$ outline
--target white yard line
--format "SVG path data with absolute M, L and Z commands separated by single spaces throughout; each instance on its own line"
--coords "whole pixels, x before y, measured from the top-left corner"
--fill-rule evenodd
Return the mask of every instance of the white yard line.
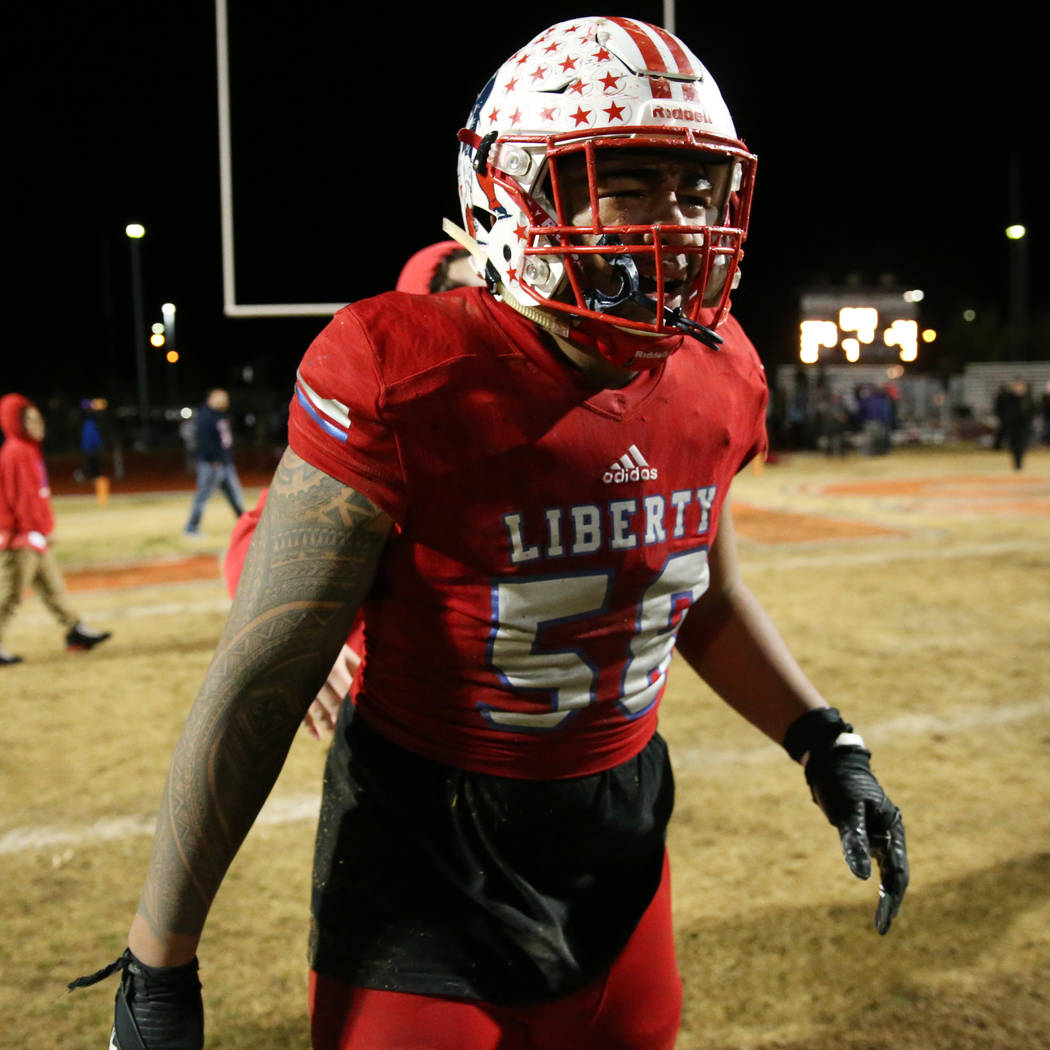
M 85 614 L 89 613 L 93 622 L 105 618 L 107 622 L 112 619 L 131 619 L 229 611 L 232 601 L 226 597 L 217 597 L 210 599 L 180 602 L 162 602 L 127 606 L 91 605 L 89 609 L 85 609 Z M 42 611 L 35 611 L 24 617 L 24 622 L 54 624 L 53 617 Z M 87 603 L 77 601 L 78 606 L 85 607 Z M 23 616 L 19 615 L 19 622 L 23 622 Z M 79 592 L 78 596 L 85 594 L 91 592 Z
M 1033 701 L 1004 706 L 994 705 L 964 710 L 945 716 L 916 714 L 903 716 L 864 727 L 864 736 L 869 743 L 924 735 L 964 733 L 1020 722 L 1050 714 L 1049 696 Z M 15 828 L 0 837 L 0 856 L 11 856 L 34 850 L 57 849 L 68 850 L 153 834 L 155 817 L 122 816 L 101 819 L 86 825 Z M 679 748 L 674 758 L 674 766 L 680 770 L 729 765 L 754 765 L 784 759 L 783 750 L 770 743 L 757 742 L 753 747 L 730 749 Z M 265 805 L 256 822 L 256 826 L 271 827 L 317 820 L 320 795 L 273 796 Z
M 86 825 L 65 827 L 52 825 L 33 828 L 15 828 L 0 837 L 0 856 L 11 855 L 35 849 L 76 848 L 154 834 L 155 816 L 121 816 L 101 819 Z M 270 798 L 256 820 L 256 826 L 266 827 L 317 820 L 320 801 L 319 794 Z
M 800 550 L 793 545 L 778 546 L 774 549 L 767 545 L 742 545 L 740 556 L 745 570 L 792 570 L 822 567 L 874 565 L 909 560 L 943 560 L 960 558 L 993 557 L 1007 554 L 1044 553 L 1046 548 L 1044 543 L 1033 540 L 1004 541 L 948 547 L 923 545 L 910 546 L 897 539 L 880 549 L 866 550 L 853 546 L 846 550 L 828 550 L 823 547 Z M 141 617 L 168 616 L 229 610 L 231 602 L 226 596 L 201 600 L 180 602 L 176 601 L 120 606 L 92 602 L 90 612 L 93 617 L 136 619 Z M 52 617 L 37 607 L 24 616 L 24 621 L 32 623 L 52 623 Z M 118 592 L 101 590 L 94 592 L 79 592 L 78 596 L 87 594 L 110 595 Z
M 991 703 L 986 707 L 974 708 L 943 716 L 918 714 L 905 716 L 859 727 L 867 744 L 889 743 L 900 738 L 962 733 L 1001 726 L 1050 714 L 1050 696 L 1030 702 L 1001 706 Z M 761 741 L 753 747 L 728 749 L 692 748 L 678 748 L 672 751 L 672 763 L 676 769 L 683 770 L 726 765 L 755 765 L 785 758 L 783 750 L 770 741 Z

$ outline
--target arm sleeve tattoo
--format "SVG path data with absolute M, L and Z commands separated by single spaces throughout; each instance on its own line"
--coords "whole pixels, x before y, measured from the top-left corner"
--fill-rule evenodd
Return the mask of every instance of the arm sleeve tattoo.
M 266 505 L 250 547 L 230 616 L 172 757 L 139 912 L 156 935 L 200 933 L 208 910 L 229 865 L 278 776 L 301 719 L 327 673 L 374 578 L 391 520 L 367 498 L 314 468 L 287 449 L 278 467 Z

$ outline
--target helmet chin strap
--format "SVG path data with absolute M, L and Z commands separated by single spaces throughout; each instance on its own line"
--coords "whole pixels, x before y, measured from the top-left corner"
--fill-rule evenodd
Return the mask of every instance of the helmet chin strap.
M 610 295 L 594 289 L 584 294 L 585 305 L 591 310 L 608 313 L 629 302 L 643 306 L 655 315 L 657 305 L 640 289 L 640 275 L 632 255 L 624 254 L 608 258 L 608 264 L 619 276 L 621 284 L 617 293 Z M 673 310 L 663 307 L 663 323 L 687 333 L 714 350 L 718 350 L 723 342 L 722 337 L 706 326 L 684 317 L 681 306 Z M 597 246 L 622 245 L 622 239 L 616 234 L 604 234 L 597 242 Z
M 503 302 L 535 324 L 557 336 L 568 338 L 571 330 L 569 325 L 542 309 L 518 302 L 515 297 L 507 293 L 502 283 L 491 278 L 495 271 L 484 249 L 465 231 L 446 217 L 442 223 L 443 231 L 468 251 L 479 265 L 489 284 L 490 290 L 499 296 Z

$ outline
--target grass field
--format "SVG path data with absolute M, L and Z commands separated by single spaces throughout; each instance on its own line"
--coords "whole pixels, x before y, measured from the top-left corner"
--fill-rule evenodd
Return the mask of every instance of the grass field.
M 873 746 L 875 771 L 906 816 L 913 883 L 892 933 L 880 939 L 872 927 L 876 889 L 849 876 L 832 830 L 811 802 L 799 768 L 713 697 L 682 665 L 673 670 L 660 721 L 674 757 L 679 797 L 671 834 L 677 939 L 687 999 L 679 1050 L 1046 1050 L 1050 1038 L 1050 451 L 1035 450 L 1017 474 L 1003 452 L 916 449 L 842 461 L 801 454 L 741 475 L 734 489 L 743 570 L 814 680 Z M 60 558 L 76 605 L 91 624 L 114 630 L 114 639 L 91 654 L 66 654 L 59 631 L 34 597 L 27 599 L 4 641 L 27 662 L 0 672 L 4 732 L 0 760 L 0 1047 L 22 1050 L 101 1050 L 107 1036 L 114 982 L 69 995 L 64 983 L 118 956 L 137 899 L 170 750 L 210 657 L 228 605 L 217 565 L 233 516 L 216 498 L 207 510 L 204 538 L 192 545 L 180 537 L 188 493 L 116 496 L 103 508 L 86 496 L 56 498 Z M 324 747 L 301 733 L 272 798 L 237 859 L 213 909 L 201 952 L 211 1050 L 306 1050 L 305 955 L 312 836 Z

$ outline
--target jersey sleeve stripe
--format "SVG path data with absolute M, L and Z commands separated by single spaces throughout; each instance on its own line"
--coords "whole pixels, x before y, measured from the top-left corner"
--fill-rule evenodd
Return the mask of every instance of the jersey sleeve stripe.
M 351 424 L 345 407 L 335 400 L 322 398 L 299 378 L 296 384 L 296 394 L 297 400 L 311 419 L 328 434 L 344 444 L 348 439 L 347 430 Z M 332 419 L 344 423 L 343 427 L 338 426 Z

